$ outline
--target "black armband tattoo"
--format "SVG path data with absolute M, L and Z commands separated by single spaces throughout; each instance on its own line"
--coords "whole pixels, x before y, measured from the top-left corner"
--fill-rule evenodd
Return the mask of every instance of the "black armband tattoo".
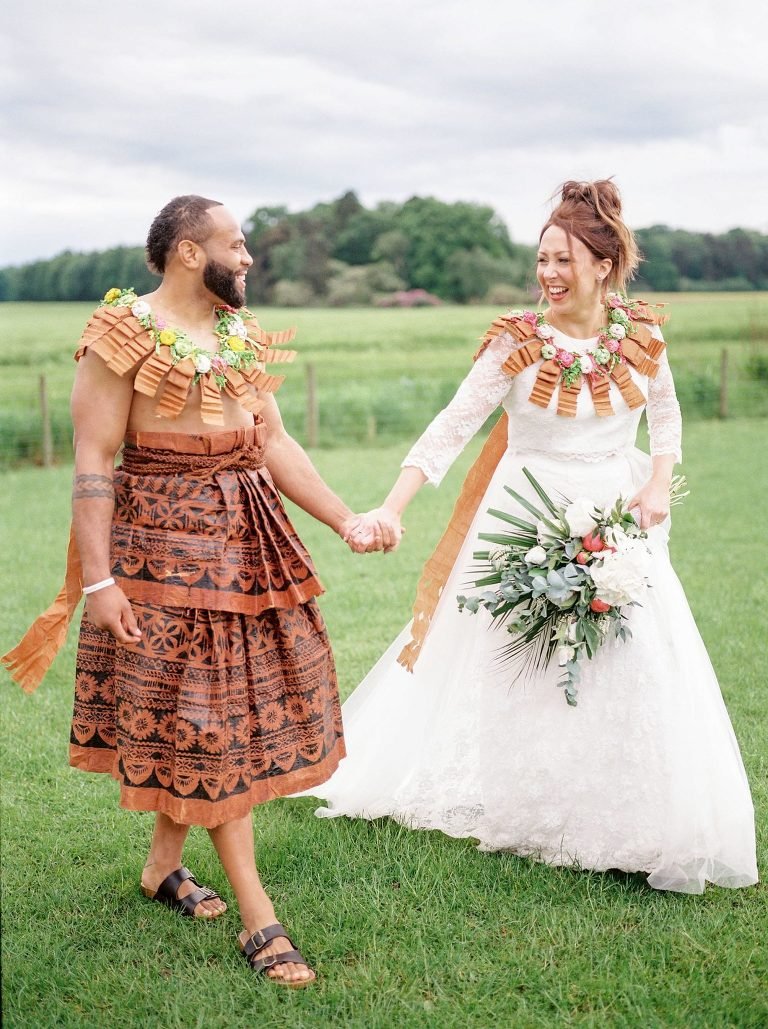
M 99 474 L 80 474 L 75 476 L 73 487 L 72 500 L 76 500 L 92 498 L 101 498 L 114 499 L 114 487 L 112 477 Z

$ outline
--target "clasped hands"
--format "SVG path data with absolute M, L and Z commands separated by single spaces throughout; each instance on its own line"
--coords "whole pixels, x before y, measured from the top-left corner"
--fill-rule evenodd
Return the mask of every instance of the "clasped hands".
M 397 514 L 386 508 L 380 507 L 363 514 L 356 515 L 345 522 L 338 533 L 354 553 L 368 553 L 377 551 L 390 552 L 396 549 L 400 542 L 404 529 Z

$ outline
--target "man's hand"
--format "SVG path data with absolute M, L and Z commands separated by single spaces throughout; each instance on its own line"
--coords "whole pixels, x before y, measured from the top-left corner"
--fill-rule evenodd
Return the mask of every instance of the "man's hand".
M 117 643 L 123 645 L 135 643 L 141 638 L 141 633 L 129 601 L 121 589 L 116 585 L 112 585 L 87 596 L 86 601 L 86 618 L 98 628 L 110 632 Z

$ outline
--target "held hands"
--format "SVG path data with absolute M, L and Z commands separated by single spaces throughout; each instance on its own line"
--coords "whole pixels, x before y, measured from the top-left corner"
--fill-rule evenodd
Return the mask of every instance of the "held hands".
M 117 643 L 123 645 L 135 643 L 141 638 L 141 633 L 129 601 L 121 589 L 116 584 L 86 596 L 86 616 L 90 622 L 98 628 L 110 632 Z
M 646 530 L 661 523 L 669 516 L 670 510 L 669 484 L 652 478 L 635 494 L 626 507 L 634 516 L 642 530 Z
M 343 525 L 338 533 L 355 553 L 368 553 L 382 550 L 386 553 L 395 550 L 399 544 L 404 531 L 399 518 L 394 512 L 382 507 L 357 516 Z

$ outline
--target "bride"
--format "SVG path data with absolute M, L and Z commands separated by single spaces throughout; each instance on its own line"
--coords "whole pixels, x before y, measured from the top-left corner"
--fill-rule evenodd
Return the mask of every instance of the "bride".
M 669 488 L 674 463 L 680 460 L 680 414 L 657 315 L 649 306 L 625 300 L 623 290 L 640 261 L 634 238 L 622 219 L 620 195 L 611 181 L 568 182 L 540 237 L 536 274 L 546 306 L 543 323 L 530 312 L 511 312 L 491 325 L 471 371 L 448 406 L 435 418 L 403 462 L 402 471 L 382 507 L 369 514 L 368 539 L 399 540 L 401 514 L 425 481 L 437 485 L 455 458 L 500 403 L 505 414 L 466 479 L 453 518 L 419 585 L 414 617 L 343 707 L 348 756 L 328 782 L 310 792 L 328 802 L 319 816 L 391 817 L 414 828 L 439 829 L 452 836 L 477 838 L 482 851 L 504 850 L 552 864 L 647 873 L 651 887 L 700 894 L 708 881 L 733 888 L 757 882 L 753 809 L 743 764 L 713 669 L 668 556 Z M 555 668 L 517 682 L 498 656 L 503 634 L 490 631 L 490 615 L 460 613 L 456 598 L 471 584 L 479 533 L 500 531 L 488 508 L 502 508 L 526 518 L 503 487 L 537 501 L 521 468 L 527 467 L 547 492 L 611 505 L 622 495 L 647 533 L 653 566 L 643 606 L 630 608 L 631 641 L 608 643 L 583 668 L 577 708 L 566 705 Z M 597 374 L 597 337 L 617 307 L 628 316 L 626 335 L 616 343 L 620 359 L 609 377 Z M 647 411 L 651 457 L 634 448 L 642 409 Z M 578 357 L 584 374 L 573 381 L 563 373 Z

